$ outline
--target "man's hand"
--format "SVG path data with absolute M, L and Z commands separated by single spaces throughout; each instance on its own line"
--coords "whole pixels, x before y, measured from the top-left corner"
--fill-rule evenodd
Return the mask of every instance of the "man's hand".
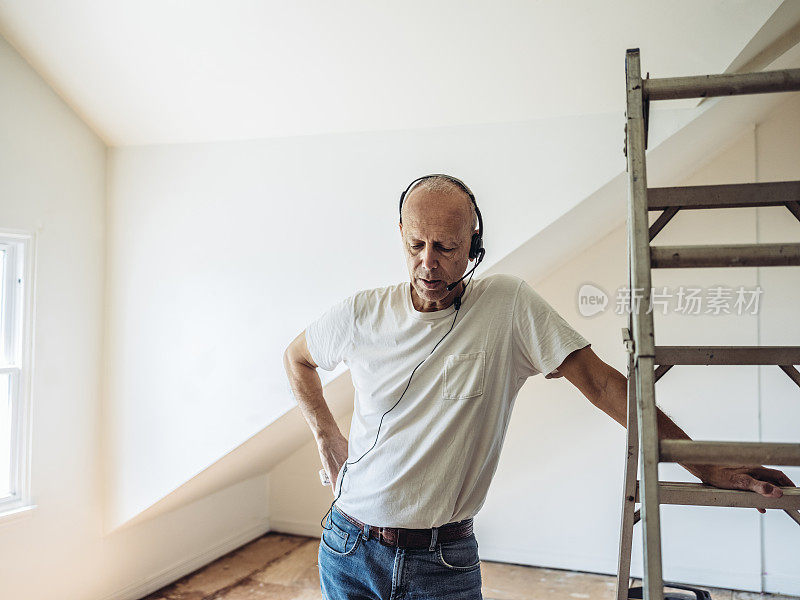
M 318 451 L 324 468 L 331 482 L 331 486 L 335 497 L 337 493 L 336 484 L 339 472 L 346 461 L 348 456 L 348 440 L 339 432 L 332 437 L 321 438 L 318 442 Z
M 790 487 L 796 486 L 782 471 L 761 466 L 748 466 L 694 465 L 692 470 L 696 472 L 704 484 L 725 489 L 750 490 L 758 493 L 765 497 L 778 498 L 782 497 L 783 493 L 777 486 Z M 765 509 L 758 508 L 758 512 L 765 513 Z
M 317 366 L 308 349 L 304 330 L 293 341 L 284 353 L 284 364 L 295 399 L 316 440 L 320 457 L 325 471 L 328 475 L 335 497 L 336 493 L 335 487 L 339 471 L 348 457 L 348 442 L 341 433 L 322 393 L 322 383 L 316 370 Z

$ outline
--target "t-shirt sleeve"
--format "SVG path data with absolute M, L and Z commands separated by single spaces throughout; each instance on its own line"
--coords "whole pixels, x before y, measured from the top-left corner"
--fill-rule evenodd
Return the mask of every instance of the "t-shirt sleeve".
M 350 296 L 336 303 L 306 327 L 306 343 L 310 354 L 314 362 L 324 370 L 332 371 L 342 361 L 347 361 L 353 340 L 354 318 L 354 297 Z
M 583 336 L 570 326 L 568 322 L 545 300 L 523 280 L 518 287 L 513 314 L 513 336 L 515 369 L 520 376 L 527 377 L 543 372 L 546 378 L 562 377 L 557 368 L 569 354 L 590 344 Z

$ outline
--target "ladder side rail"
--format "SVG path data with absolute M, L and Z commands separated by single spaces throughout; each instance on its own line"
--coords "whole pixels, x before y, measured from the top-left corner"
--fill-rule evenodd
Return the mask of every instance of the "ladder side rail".
M 643 479 L 641 511 L 643 523 L 644 569 L 643 594 L 645 600 L 663 600 L 663 589 L 658 474 L 659 450 L 653 374 L 654 335 L 652 313 L 639 307 L 649 307 L 651 290 L 649 232 L 647 197 L 643 82 L 641 76 L 639 50 L 635 49 L 626 52 L 626 151 L 628 167 L 628 237 L 630 246 L 631 308 L 635 357 L 634 375 L 636 384 L 637 416 Z
M 635 508 L 637 489 L 638 456 L 639 452 L 634 371 L 634 358 L 632 346 L 630 339 L 630 325 L 631 317 L 629 313 L 626 345 L 628 353 L 627 408 L 626 439 L 625 475 L 623 485 L 623 498 L 621 516 L 619 550 L 616 589 L 616 600 L 628 600 L 633 533 L 635 522 Z
M 642 466 L 641 491 L 641 516 L 643 524 L 643 544 L 645 568 L 645 600 L 655 600 L 663 600 L 663 583 L 661 549 L 660 504 L 658 469 L 660 454 L 654 394 L 654 359 L 650 357 L 641 357 L 637 360 L 635 372 L 637 395 L 637 416 L 639 435 L 640 458 Z

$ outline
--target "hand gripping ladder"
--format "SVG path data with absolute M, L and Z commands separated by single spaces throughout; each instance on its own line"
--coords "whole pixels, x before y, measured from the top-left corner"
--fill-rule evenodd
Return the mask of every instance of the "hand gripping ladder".
M 774 500 L 750 491 L 725 490 L 697 483 L 658 481 L 658 463 L 800 465 L 800 443 L 771 443 L 658 440 L 655 382 L 675 365 L 777 365 L 800 387 L 800 373 L 793 365 L 800 365 L 800 346 L 717 346 L 711 347 L 655 346 L 653 312 L 637 310 L 641 306 L 650 307 L 651 268 L 763 266 L 800 266 L 800 244 L 650 246 L 651 240 L 679 210 L 783 205 L 800 221 L 800 181 L 765 183 L 656 188 L 647 188 L 645 155 L 650 101 L 686 98 L 737 95 L 800 90 L 800 69 L 749 73 L 651 79 L 641 77 L 639 49 L 629 49 L 626 54 L 626 84 L 627 94 L 625 154 L 627 158 L 628 190 L 627 239 L 629 290 L 641 292 L 639 305 L 631 292 L 627 329 L 622 329 L 628 355 L 628 410 L 627 445 L 617 584 L 617 600 L 628 600 L 633 527 L 640 519 L 643 523 L 644 570 L 643 589 L 644 600 L 664 600 L 663 589 L 660 529 L 660 504 L 668 504 L 783 509 L 800 525 L 800 488 L 782 487 L 783 497 Z M 664 211 L 650 227 L 648 211 Z M 642 481 L 636 479 L 640 451 L 642 464 Z

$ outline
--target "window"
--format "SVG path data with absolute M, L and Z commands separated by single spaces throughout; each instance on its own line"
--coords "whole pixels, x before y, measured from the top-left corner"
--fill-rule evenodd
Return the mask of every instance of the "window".
M 33 236 L 22 233 L 0 231 L 0 515 L 18 513 L 31 507 L 30 487 L 29 482 L 30 444 L 31 322 L 33 259 Z

